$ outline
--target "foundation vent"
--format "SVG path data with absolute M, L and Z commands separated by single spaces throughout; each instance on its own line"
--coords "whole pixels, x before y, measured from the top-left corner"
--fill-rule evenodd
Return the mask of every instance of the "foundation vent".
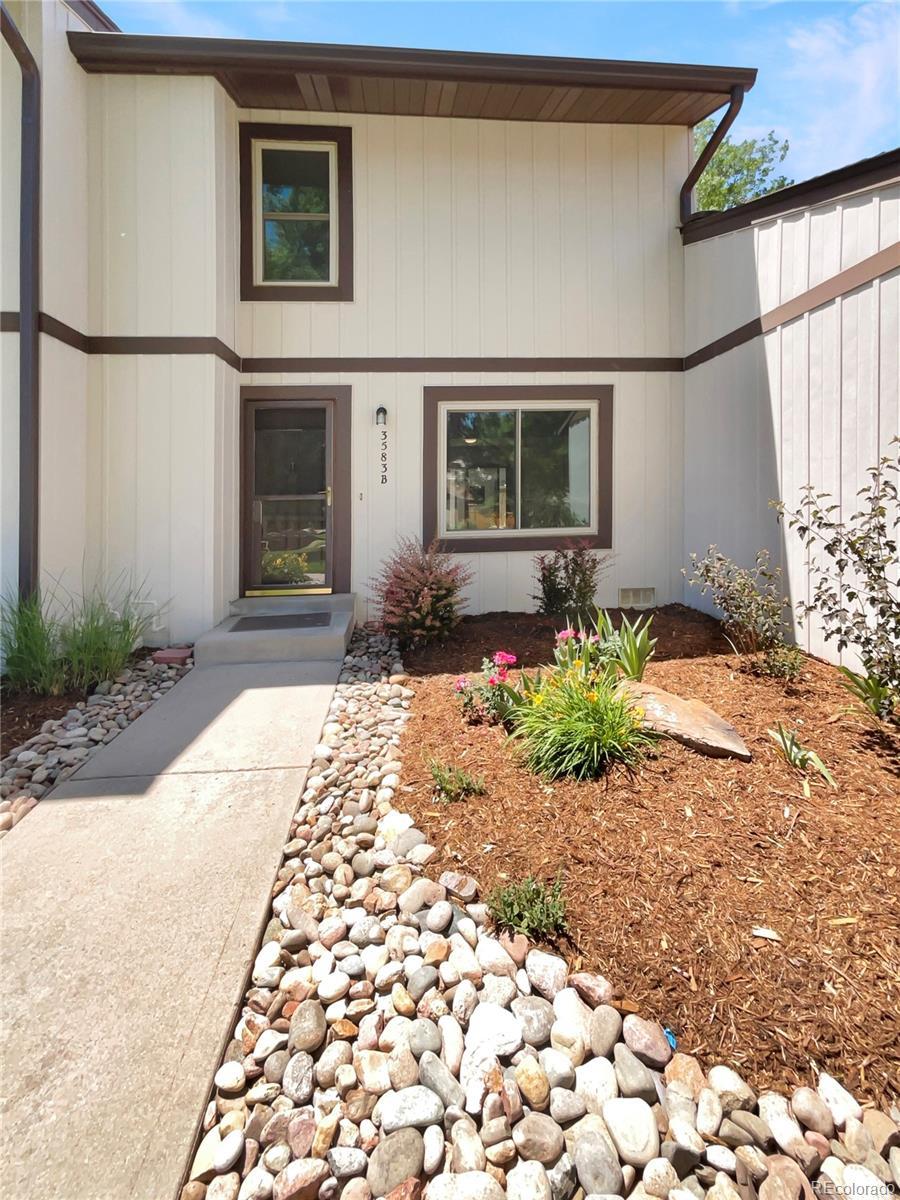
M 656 602 L 655 588 L 647 587 L 643 588 L 619 588 L 619 607 L 629 609 L 640 609 L 654 607 Z

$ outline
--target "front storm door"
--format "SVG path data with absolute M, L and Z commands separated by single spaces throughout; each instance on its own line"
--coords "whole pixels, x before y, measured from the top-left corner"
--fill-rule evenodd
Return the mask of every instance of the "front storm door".
M 258 402 L 249 404 L 248 472 L 249 476 L 248 593 L 326 592 L 332 590 L 332 402 L 298 401 Z

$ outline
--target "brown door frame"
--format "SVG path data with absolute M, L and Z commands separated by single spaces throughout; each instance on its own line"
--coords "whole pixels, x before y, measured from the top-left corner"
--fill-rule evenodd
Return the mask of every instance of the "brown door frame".
M 351 387 L 344 385 L 283 385 L 279 386 L 242 386 L 240 390 L 240 587 L 242 596 L 252 587 L 252 553 L 251 536 L 253 465 L 251 454 L 253 443 L 251 421 L 254 401 L 315 402 L 330 406 L 332 506 L 331 518 L 331 588 L 334 593 L 350 592 L 351 565 Z

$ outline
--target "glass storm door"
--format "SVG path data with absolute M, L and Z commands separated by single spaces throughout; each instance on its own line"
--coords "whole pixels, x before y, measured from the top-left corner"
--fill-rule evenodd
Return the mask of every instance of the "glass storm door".
M 250 462 L 251 474 L 249 590 L 260 592 L 330 592 L 332 585 L 332 414 L 329 402 L 284 401 L 276 403 L 259 402 L 252 404 Z

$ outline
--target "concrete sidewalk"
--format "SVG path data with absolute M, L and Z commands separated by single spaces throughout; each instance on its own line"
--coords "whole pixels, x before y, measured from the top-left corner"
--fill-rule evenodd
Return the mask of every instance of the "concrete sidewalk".
M 196 670 L 40 804 L 0 845 L 2 904 L 0 915 L 0 1013 L 3 1023 L 0 1141 L 0 1196 L 69 1200 L 168 1200 L 175 1197 L 195 1128 L 244 977 L 269 906 L 271 883 L 340 668 L 338 662 L 243 665 Z

